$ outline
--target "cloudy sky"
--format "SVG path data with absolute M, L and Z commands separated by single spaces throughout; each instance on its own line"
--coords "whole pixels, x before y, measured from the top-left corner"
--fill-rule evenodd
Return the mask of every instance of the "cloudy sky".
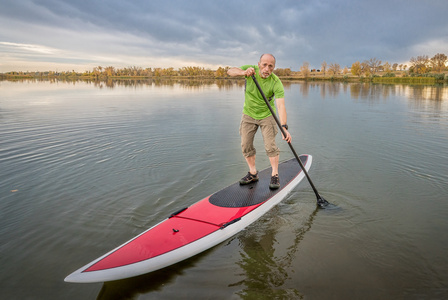
M 254 1 L 214 0 L 62 0 L 0 0 L 0 72 L 19 71 L 73 70 L 78 71 L 92 70 L 96 66 L 113 66 L 118 68 L 131 66 L 152 67 L 166 67 L 201 66 L 214 69 L 220 66 L 239 66 L 243 64 L 255 64 L 262 53 L 273 53 L 277 59 L 277 67 L 298 70 L 305 60 L 314 68 L 319 68 L 322 62 L 337 63 L 344 67 L 356 62 L 375 58 L 392 63 L 407 63 L 411 57 L 422 55 L 433 56 L 438 53 L 448 54 L 448 0 L 442 0 L 261 0 Z

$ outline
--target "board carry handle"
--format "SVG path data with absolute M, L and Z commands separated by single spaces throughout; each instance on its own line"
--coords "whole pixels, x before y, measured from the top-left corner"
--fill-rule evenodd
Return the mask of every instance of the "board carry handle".
M 322 197 L 318 192 L 306 170 L 301 161 L 298 155 L 290 142 L 287 142 L 296 159 L 304 173 L 313 190 L 315 194 L 317 199 L 317 203 L 318 207 L 323 208 L 324 208 L 330 203 Z M 261 87 L 255 77 L 255 75 L 251 75 L 252 78 L 264 100 L 276 122 L 280 130 L 284 137 L 286 137 L 286 133 L 281 125 L 280 121 L 279 120 L 271 106 Z
M 168 218 L 171 218 L 179 214 L 189 208 L 187 207 L 185 207 L 171 214 Z
M 220 229 L 223 229 L 230 225 L 231 225 L 241 220 L 241 217 L 237 218 L 232 220 L 232 221 L 225 223 L 221 225 Z

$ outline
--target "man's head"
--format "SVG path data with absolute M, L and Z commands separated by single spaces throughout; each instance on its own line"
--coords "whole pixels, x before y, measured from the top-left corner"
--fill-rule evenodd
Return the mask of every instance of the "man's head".
M 262 78 L 266 78 L 269 77 L 275 68 L 275 61 L 276 63 L 275 57 L 271 54 L 263 54 L 260 58 L 260 60 L 258 64 L 260 71 L 260 75 Z

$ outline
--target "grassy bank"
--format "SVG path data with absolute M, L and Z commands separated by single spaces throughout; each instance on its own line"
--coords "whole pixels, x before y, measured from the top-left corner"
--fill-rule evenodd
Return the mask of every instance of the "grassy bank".
M 399 84 L 429 84 L 429 85 L 438 83 L 443 83 L 443 79 L 441 82 L 440 81 L 436 81 L 436 78 L 432 77 L 376 77 L 374 78 L 373 78 L 372 82 L 377 83 Z

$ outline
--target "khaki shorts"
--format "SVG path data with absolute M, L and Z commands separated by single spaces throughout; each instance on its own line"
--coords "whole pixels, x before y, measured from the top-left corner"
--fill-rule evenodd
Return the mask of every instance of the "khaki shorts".
M 272 115 L 266 118 L 261 120 L 257 120 L 244 114 L 243 113 L 240 126 L 241 144 L 243 155 L 246 157 L 250 157 L 256 155 L 256 150 L 254 147 L 253 143 L 255 135 L 260 126 L 264 142 L 265 150 L 268 157 L 274 157 L 280 154 L 279 148 L 277 146 L 275 141 L 275 137 L 278 131 L 277 125 L 273 116 Z

